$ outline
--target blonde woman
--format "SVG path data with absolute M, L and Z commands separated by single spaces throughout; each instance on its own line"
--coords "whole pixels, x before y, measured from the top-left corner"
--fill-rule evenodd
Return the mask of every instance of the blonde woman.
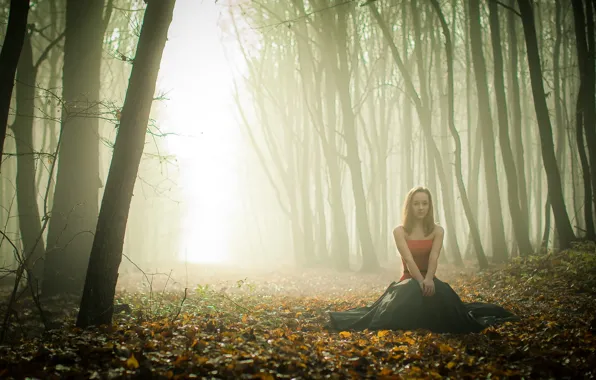
M 397 249 L 402 257 L 403 274 L 398 282 L 393 282 L 379 299 L 371 306 L 352 309 L 341 312 L 331 312 L 329 327 L 336 330 L 391 329 L 400 329 L 409 330 L 421 328 L 437 332 L 451 332 L 455 333 L 478 332 L 490 325 L 506 321 L 518 320 L 515 316 L 498 305 L 482 303 L 464 303 L 450 286 L 435 277 L 439 255 L 443 244 L 444 228 L 435 224 L 433 200 L 430 191 L 424 187 L 416 187 L 409 192 L 404 202 L 402 224 L 394 229 L 393 233 Z

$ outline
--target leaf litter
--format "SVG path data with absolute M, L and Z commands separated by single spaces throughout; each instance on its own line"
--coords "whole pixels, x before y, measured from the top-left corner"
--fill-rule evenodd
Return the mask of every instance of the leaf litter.
M 595 378 L 596 372 L 592 365 L 596 360 L 596 305 L 596 255 L 593 244 L 582 244 L 569 251 L 513 259 L 505 265 L 480 273 L 449 268 L 437 275 L 449 282 L 464 301 L 496 302 L 516 313 L 522 321 L 489 328 L 478 334 L 435 334 L 425 330 L 399 331 L 328 332 L 325 328 L 328 311 L 362 306 L 374 301 L 398 274 L 390 271 L 374 274 L 337 273 L 320 269 L 266 273 L 237 280 L 238 272 L 219 276 L 210 269 L 197 277 L 209 281 L 185 285 L 169 280 L 169 286 L 156 282 L 149 286 L 131 274 L 119 284 L 113 325 L 82 330 L 75 327 L 76 305 L 75 300 L 57 299 L 47 312 L 60 327 L 45 332 L 39 327 L 35 329 L 34 309 L 24 313 L 28 306 L 24 300 L 18 320 L 12 326 L 12 340 L 0 347 L 0 378 L 80 378 L 103 379 L 136 378 L 174 379 L 185 378 L 232 378 L 247 379 L 344 378 L 427 379 L 448 377 L 455 379 L 496 378 Z

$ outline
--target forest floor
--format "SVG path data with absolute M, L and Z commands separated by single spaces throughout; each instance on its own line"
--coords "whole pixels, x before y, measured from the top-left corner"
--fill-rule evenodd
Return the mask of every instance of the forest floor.
M 392 379 L 433 378 L 540 378 L 575 379 L 596 377 L 596 369 L 588 363 L 596 363 L 596 249 L 586 244 L 569 251 L 513 260 L 506 265 L 480 273 L 447 269 L 437 275 L 451 284 L 464 301 L 482 301 L 500 304 L 522 318 L 520 322 L 508 323 L 473 334 L 436 334 L 425 331 L 396 331 L 328 332 L 325 328 L 328 311 L 362 306 L 375 300 L 398 274 L 388 271 L 378 274 L 336 273 L 324 270 L 280 271 L 243 276 L 239 272 L 185 267 L 183 284 L 173 275 L 127 274 L 119 283 L 117 303 L 122 304 L 112 326 L 81 330 L 74 327 L 76 304 L 67 300 L 59 300 L 46 312 L 57 328 L 41 333 L 35 310 L 24 301 L 14 319 L 12 343 L 0 346 L 0 378 L 89 378 L 93 379 L 134 378 L 233 378 L 277 379 L 290 378 L 380 378 Z

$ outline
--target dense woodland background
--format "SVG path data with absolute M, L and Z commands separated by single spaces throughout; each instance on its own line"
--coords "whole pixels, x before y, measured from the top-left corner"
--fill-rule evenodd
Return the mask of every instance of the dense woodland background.
M 229 223 L 233 228 L 229 246 L 230 256 L 241 265 L 269 263 L 373 272 L 384 266 L 397 265 L 391 230 L 401 221 L 401 203 L 408 189 L 420 184 L 428 186 L 435 196 L 436 220 L 447 228 L 443 263 L 486 268 L 489 262 L 502 262 L 546 249 L 569 248 L 575 239 L 594 239 L 594 204 L 596 148 L 594 1 L 492 1 L 262 1 L 218 3 L 222 44 L 235 53 L 233 107 L 244 148 L 233 158 L 238 164 L 238 208 Z M 0 6 L 4 41 L 1 60 L 3 90 L 15 83 L 4 109 L 6 128 L 0 171 L 0 260 L 3 274 L 13 274 L 24 266 L 28 277 L 45 296 L 82 292 L 93 244 L 98 260 L 96 273 L 108 267 L 117 272 L 123 253 L 137 265 L 167 266 L 179 260 L 184 203 L 177 183 L 176 152 L 168 148 L 169 131 L 161 129 L 160 117 L 168 100 L 157 84 L 139 170 L 123 156 L 113 178 L 137 178 L 129 211 L 127 202 L 104 197 L 112 155 L 116 158 L 118 132 L 140 122 L 133 104 L 142 92 L 133 86 L 137 47 L 143 23 L 145 0 L 45 0 L 26 2 L 14 0 Z M 9 38 L 12 20 L 23 32 L 21 50 Z M 8 77 L 11 51 L 21 51 L 15 78 Z M 122 231 L 108 237 L 95 233 L 102 224 Z M 129 113 L 124 112 L 127 89 L 131 99 Z M 187 122 L 201 124 L 201 113 Z M 101 203 L 106 203 L 106 215 L 99 216 Z
M 17 378 L 286 378 L 595 378 L 596 266 L 595 244 L 596 138 L 595 0 L 219 0 L 0 0 L 0 319 L 0 377 Z M 464 302 L 495 302 L 520 318 L 473 334 L 436 334 L 427 330 L 327 332 L 328 312 L 371 304 L 400 275 L 401 267 L 391 232 L 400 222 L 403 197 L 414 185 L 427 185 L 434 194 L 436 219 L 447 231 L 437 276 L 449 283 Z

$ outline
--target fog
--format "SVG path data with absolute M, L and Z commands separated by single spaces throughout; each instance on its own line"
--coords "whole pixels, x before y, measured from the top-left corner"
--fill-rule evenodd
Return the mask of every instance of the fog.
M 320 268 L 359 271 L 371 260 L 390 270 L 402 270 L 391 232 L 401 222 L 402 202 L 409 188 L 425 185 L 434 193 L 436 221 L 447 229 L 442 264 L 477 269 L 477 257 L 457 181 L 455 141 L 448 127 L 447 60 L 442 31 L 430 4 L 415 11 L 405 2 L 338 3 L 331 6 L 315 1 L 300 3 L 178 0 L 162 59 L 146 142 L 128 219 L 121 272 L 132 273 L 140 269 L 166 272 L 173 268 L 234 268 L 237 274 L 286 268 Z M 512 145 L 523 215 L 512 215 L 499 137 L 498 110 L 494 95 L 494 64 L 487 15 L 481 14 L 483 51 L 488 79 L 490 126 L 486 122 L 487 110 L 479 108 L 466 11 L 458 2 L 443 2 L 443 13 L 449 23 L 454 55 L 454 122 L 460 139 L 463 181 L 487 256 L 497 261 L 520 255 L 511 220 L 522 216 L 533 250 L 558 247 L 554 221 L 547 202 L 547 188 L 521 22 L 515 31 L 517 58 L 512 57 L 508 13 L 501 11 L 503 53 L 505 57 L 505 91 L 509 99 L 509 131 L 505 138 Z M 568 33 L 573 27 L 571 14 L 566 6 L 562 20 L 555 24 L 555 6 L 549 3 L 537 10 L 544 78 L 550 95 L 557 80 L 557 98 L 548 96 L 564 202 L 576 234 L 584 234 L 584 190 L 579 182 L 581 167 L 572 128 L 578 82 L 575 48 Z M 101 72 L 99 203 L 102 198 L 134 50 L 142 16 L 140 2 L 117 1 L 104 38 Z M 57 49 L 41 67 L 34 133 L 35 151 L 53 152 L 58 136 L 57 98 L 62 57 Z M 2 164 L 2 207 L 0 219 L 7 235 L 20 246 L 15 184 L 16 160 L 8 154 Z M 38 209 L 43 217 L 51 208 L 54 180 L 47 181 L 53 160 L 40 154 L 36 169 Z M 5 243 L 0 246 L 3 267 L 14 267 L 13 247 Z M 500 226 L 495 227 L 490 200 L 498 199 Z M 44 20 L 44 3 L 35 8 L 35 20 Z M 487 152 L 480 142 L 490 134 L 493 150 Z M 519 113 L 513 105 L 514 85 L 520 93 Z M 43 50 L 44 40 L 33 41 L 36 56 Z M 14 139 L 8 137 L 5 152 L 14 152 Z M 554 44 L 560 49 L 555 64 L 551 51 Z M 493 164 L 497 172 L 484 172 Z M 510 70 L 515 58 L 518 70 Z M 396 59 L 393 45 L 401 56 Z

